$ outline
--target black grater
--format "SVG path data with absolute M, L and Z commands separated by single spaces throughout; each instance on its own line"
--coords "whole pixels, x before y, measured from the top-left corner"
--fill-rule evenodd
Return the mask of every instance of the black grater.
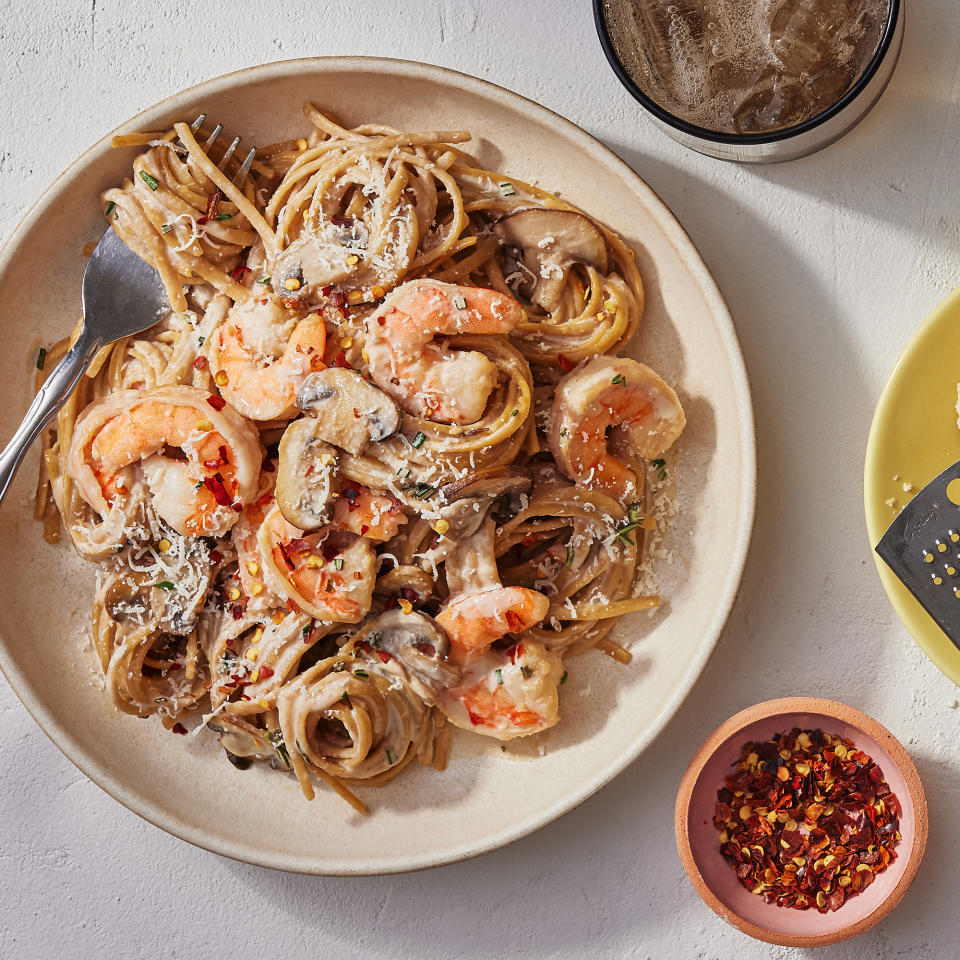
M 960 501 L 960 460 L 944 471 L 917 493 L 895 518 L 876 547 L 876 551 L 955 645 L 960 649 L 960 505 L 953 500 Z M 947 487 L 956 480 L 955 486 L 948 496 Z

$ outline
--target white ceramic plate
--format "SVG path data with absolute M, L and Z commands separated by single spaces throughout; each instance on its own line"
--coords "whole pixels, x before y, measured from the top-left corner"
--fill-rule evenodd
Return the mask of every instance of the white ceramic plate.
M 660 569 L 666 609 L 621 622 L 616 638 L 632 648 L 635 662 L 625 668 L 596 652 L 569 663 L 570 680 L 562 689 L 562 723 L 537 743 L 523 742 L 509 752 L 469 732 L 456 737 L 449 772 L 412 767 L 385 788 L 362 791 L 373 812 L 364 819 L 322 787 L 314 803 L 303 802 L 295 781 L 262 768 L 238 772 L 220 754 L 211 733 L 187 739 L 113 710 L 102 689 L 85 634 L 94 572 L 65 546 L 45 545 L 29 508 L 37 458 L 28 461 L 1 512 L 0 572 L 4 606 L 0 664 L 11 685 L 41 727 L 77 766 L 126 807 L 185 840 L 236 859 L 282 869 L 325 874 L 370 874 L 409 870 L 460 860 L 504 845 L 563 814 L 604 785 L 643 751 L 680 706 L 702 669 L 733 603 L 749 540 L 755 503 L 755 446 L 748 383 L 731 319 L 714 282 L 685 232 L 644 182 L 604 146 L 559 116 L 500 87 L 437 67 L 391 60 L 340 58 L 291 61 L 257 67 L 207 82 L 169 98 L 127 122 L 115 133 L 162 129 L 203 112 L 252 143 L 268 143 L 305 128 L 300 103 L 309 99 L 349 124 L 375 120 L 406 129 L 469 128 L 476 138 L 468 147 L 485 165 L 557 191 L 619 232 L 634 246 L 648 294 L 644 323 L 631 351 L 679 387 L 689 425 L 670 461 L 679 483 L 678 510 L 667 539 L 676 560 Z M 83 244 L 102 233 L 98 195 L 127 174 L 134 150 L 111 150 L 107 136 L 71 165 L 29 212 L 0 255 L 0 298 L 4 347 L 0 400 L 0 434 L 9 437 L 30 399 L 32 363 L 38 347 L 66 334 L 78 316 Z

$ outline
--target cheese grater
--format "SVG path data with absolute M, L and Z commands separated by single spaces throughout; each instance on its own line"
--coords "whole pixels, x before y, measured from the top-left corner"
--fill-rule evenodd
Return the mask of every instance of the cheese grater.
M 877 553 L 925 609 L 953 643 L 960 649 L 960 460 L 944 471 L 917 493 L 892 522 L 876 547 Z

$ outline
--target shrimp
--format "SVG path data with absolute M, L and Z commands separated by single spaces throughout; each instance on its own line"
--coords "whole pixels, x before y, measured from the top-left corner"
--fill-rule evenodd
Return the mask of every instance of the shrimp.
M 363 619 L 370 609 L 375 581 L 376 557 L 370 541 L 329 525 L 306 535 L 285 520 L 279 508 L 275 506 L 265 517 L 257 534 L 257 546 L 263 561 L 263 573 L 267 586 L 280 596 L 288 598 L 296 608 L 322 620 L 346 623 L 356 623 Z
M 225 404 L 221 410 L 210 402 L 222 403 L 219 398 L 189 386 L 166 386 L 144 391 L 122 390 L 90 405 L 78 421 L 68 454 L 68 469 L 82 498 L 104 517 L 116 503 L 123 503 L 137 484 L 145 481 L 157 514 L 182 536 L 223 536 L 234 525 L 241 510 L 256 495 L 263 450 L 256 428 Z
M 650 368 L 631 359 L 601 356 L 568 373 L 558 384 L 553 405 L 548 443 L 557 463 L 568 478 L 591 489 L 599 489 L 625 503 L 637 498 L 642 490 L 642 483 L 634 471 L 609 451 L 607 429 L 613 429 L 612 439 L 622 439 L 640 458 L 651 459 L 658 457 L 670 447 L 684 429 L 685 416 L 676 392 Z
M 393 497 L 375 493 L 363 485 L 351 483 L 342 490 L 334 508 L 333 523 L 348 531 L 376 541 L 386 541 L 395 536 L 400 526 L 408 521 L 403 511 L 401 502 Z
M 450 350 L 434 341 L 434 337 L 464 334 L 507 334 L 516 329 L 523 315 L 522 307 L 510 297 L 492 290 L 423 279 L 406 282 L 398 287 L 366 321 L 367 334 L 365 344 L 371 378 L 408 413 L 438 421 L 461 425 L 475 422 L 483 416 L 488 397 L 496 385 L 498 376 L 497 366 L 479 351 Z
M 532 589 L 516 586 L 510 587 L 498 586 L 490 589 L 453 598 L 438 614 L 436 620 L 446 631 L 451 640 L 450 661 L 465 668 L 483 657 L 493 643 L 510 633 L 517 634 L 539 623 L 546 616 L 550 603 L 546 596 Z
M 559 720 L 558 689 L 562 674 L 562 663 L 558 655 L 549 651 L 540 642 L 524 641 L 503 650 L 490 650 L 463 674 L 457 685 L 443 690 L 440 695 L 440 709 L 455 726 L 503 741 L 540 732 L 554 726 Z
M 300 385 L 308 374 L 324 368 L 323 356 L 326 343 L 326 330 L 323 318 L 316 313 L 298 320 L 275 297 L 263 297 L 234 307 L 209 340 L 209 363 L 215 380 L 225 400 L 246 417 L 259 421 L 290 418 L 297 413 L 295 399 Z
M 492 644 L 509 633 L 518 633 L 539 623 L 548 612 L 549 598 L 532 589 L 518 586 L 505 587 L 500 584 L 495 555 L 495 523 L 488 517 L 477 531 L 469 537 L 461 537 L 447 556 L 444 569 L 451 595 L 436 618 L 451 639 L 449 658 L 454 665 L 465 667 L 483 657 Z

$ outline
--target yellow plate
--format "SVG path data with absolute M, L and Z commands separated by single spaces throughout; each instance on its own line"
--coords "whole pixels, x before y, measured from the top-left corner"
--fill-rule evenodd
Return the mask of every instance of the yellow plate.
M 960 380 L 960 287 L 948 295 L 909 342 L 884 389 L 875 412 L 867 446 L 864 483 L 866 518 L 872 548 L 911 495 L 902 488 L 908 482 L 916 492 L 960 458 L 960 432 L 957 425 L 957 385 Z M 876 554 L 874 554 L 881 580 L 894 609 L 919 646 L 944 674 L 960 685 L 960 652 L 910 593 Z

